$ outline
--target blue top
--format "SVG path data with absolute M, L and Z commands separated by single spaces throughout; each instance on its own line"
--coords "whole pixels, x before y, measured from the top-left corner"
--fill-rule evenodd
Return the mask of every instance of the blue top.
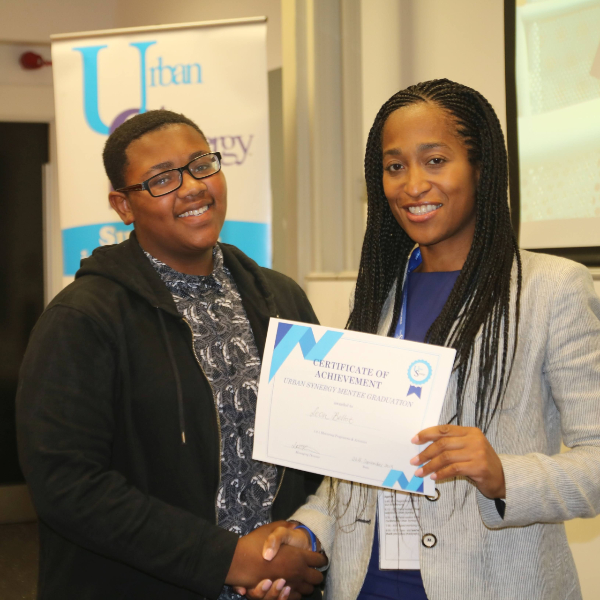
M 461 271 L 453 271 L 451 272 L 412 272 L 407 279 L 408 288 L 406 334 L 405 339 L 422 343 L 428 330 L 441 312 Z
M 423 342 L 427 331 L 441 312 L 458 277 L 460 270 L 451 272 L 410 273 L 407 278 L 407 289 L 406 326 L 405 339 L 412 341 Z M 379 545 L 378 526 L 376 522 L 372 553 L 364 583 L 357 600 L 412 600 L 427 600 L 421 576 L 420 570 L 379 570 Z

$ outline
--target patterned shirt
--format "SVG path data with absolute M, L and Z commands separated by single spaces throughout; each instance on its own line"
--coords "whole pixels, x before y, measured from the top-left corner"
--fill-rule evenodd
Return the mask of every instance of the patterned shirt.
M 275 466 L 252 459 L 255 412 L 261 362 L 250 325 L 234 280 L 224 264 L 221 249 L 217 244 L 213 251 L 214 270 L 210 276 L 197 276 L 180 273 L 146 253 L 151 263 L 172 294 L 178 310 L 191 326 L 195 351 L 211 387 L 218 410 L 221 440 L 221 479 L 217 497 L 218 525 L 241 536 L 271 521 L 271 509 L 277 485 L 277 470 Z M 226 586 L 218 600 L 241 597 Z

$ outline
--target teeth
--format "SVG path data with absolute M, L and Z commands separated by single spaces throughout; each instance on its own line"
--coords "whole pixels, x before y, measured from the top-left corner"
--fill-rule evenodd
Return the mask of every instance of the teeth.
M 436 210 L 442 206 L 442 204 L 428 204 L 424 205 L 407 207 L 410 213 L 416 215 L 422 215 Z
M 208 210 L 209 206 L 207 205 L 197 210 L 195 210 L 189 211 L 185 213 L 179 215 L 179 218 L 182 218 L 190 216 L 199 216 Z

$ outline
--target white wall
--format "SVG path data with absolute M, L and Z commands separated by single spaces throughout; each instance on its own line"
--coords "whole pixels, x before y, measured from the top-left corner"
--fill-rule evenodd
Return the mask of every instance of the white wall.
M 408 47 L 409 40 L 405 34 L 403 23 L 407 17 L 406 2 L 395 0 L 361 0 L 361 9 L 362 99 L 362 127 L 363 149 L 366 145 L 367 138 L 375 117 L 381 106 L 395 93 L 407 85 L 403 81 L 407 78 L 403 68 L 405 61 L 404 54 Z
M 46 59 L 50 59 L 50 49 L 48 45 L 26 45 L 0 43 L 0 120 L 9 121 L 50 121 L 54 119 L 54 106 L 51 68 L 47 67 L 36 71 L 26 71 L 21 68 L 18 62 L 20 56 L 24 51 L 29 50 L 39 53 Z
M 125 27 L 226 19 L 262 16 L 267 16 L 268 20 L 267 35 L 267 66 L 268 70 L 280 68 L 282 63 L 281 56 L 281 13 L 280 0 L 179 0 L 167 4 L 162 0 L 117 0 L 118 8 L 116 15 L 117 27 Z
M 504 9 L 502 0 L 399 0 L 361 0 L 361 29 L 363 93 L 363 135 L 365 140 L 374 118 L 381 105 L 395 92 L 409 85 L 436 78 L 447 78 L 469 86 L 481 92 L 496 109 L 504 130 L 506 132 L 504 66 Z
M 115 17 L 118 0 L 2 0 L 1 7 L 0 30 L 0 41 L 41 42 L 49 42 L 49 35 L 56 33 L 78 32 L 86 30 L 111 28 L 116 26 Z
M 349 274 L 334 275 L 330 274 L 318 275 L 314 274 L 306 278 L 306 292 L 321 325 L 342 329 L 345 327 L 350 311 L 350 304 L 356 281 L 356 277 Z
M 411 39 L 411 58 L 407 84 L 438 78 L 447 78 L 472 87 L 484 95 L 496 110 L 505 132 L 506 116 L 504 62 L 504 0 L 425 0 L 412 0 L 411 5 L 412 18 Z

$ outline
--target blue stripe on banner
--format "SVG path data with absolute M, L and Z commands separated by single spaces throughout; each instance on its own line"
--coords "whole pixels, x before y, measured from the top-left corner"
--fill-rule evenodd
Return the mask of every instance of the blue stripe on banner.
M 91 255 L 93 250 L 99 246 L 119 243 L 128 238 L 134 227 L 124 225 L 121 221 L 80 226 L 62 230 L 63 250 L 63 262 L 64 276 L 74 276 L 80 265 L 80 260 Z M 220 240 L 237 246 L 260 265 L 266 267 L 271 267 L 271 248 L 270 225 L 266 223 L 260 223 L 237 221 L 226 221 L 221 232 Z
M 119 243 L 128 238 L 134 227 L 124 225 L 121 221 L 80 226 L 62 230 L 63 250 L 63 267 L 65 276 L 74 276 L 76 272 L 79 268 L 81 259 L 85 258 L 91 255 L 93 250 L 99 246 Z
M 226 243 L 232 244 L 236 246 L 261 266 L 270 268 L 272 263 L 271 250 L 271 237 L 270 224 L 266 223 L 249 222 L 241 221 L 232 221 L 226 220 L 221 232 L 220 240 Z

